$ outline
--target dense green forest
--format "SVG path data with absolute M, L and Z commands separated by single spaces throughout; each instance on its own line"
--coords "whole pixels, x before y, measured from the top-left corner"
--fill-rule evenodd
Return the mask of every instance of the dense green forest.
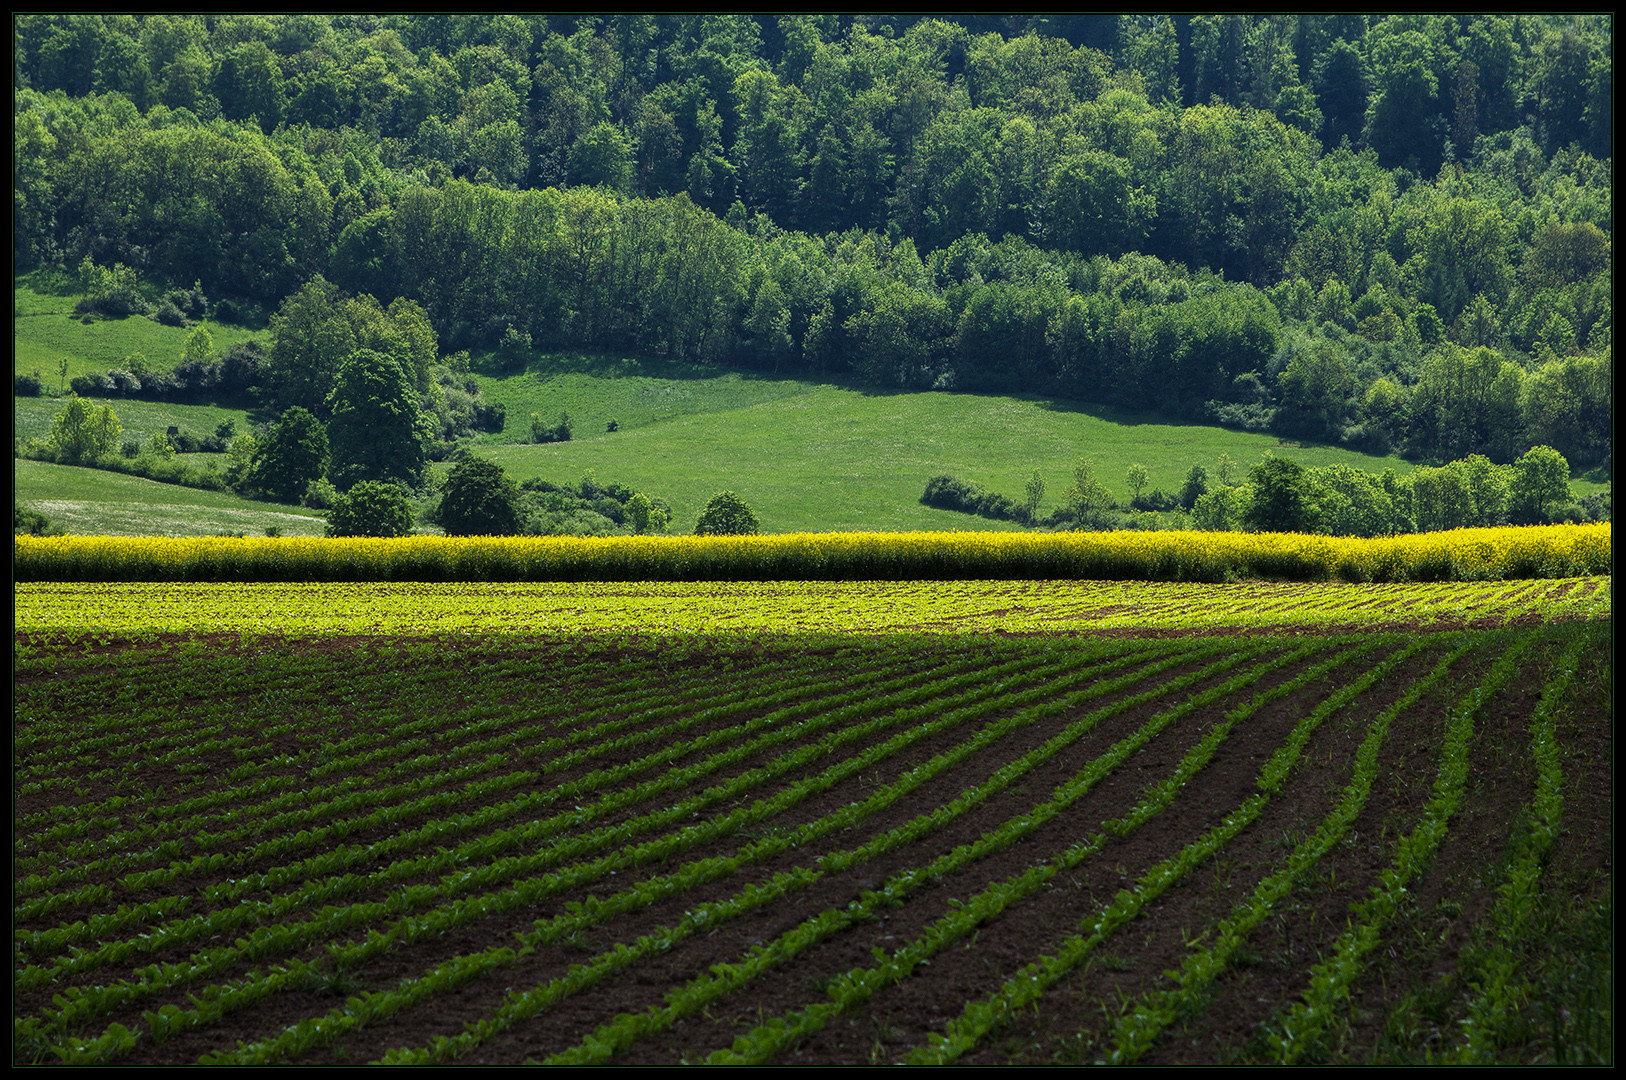
M 1554 447 L 1578 468 L 1609 465 L 1612 415 L 1612 16 L 1393 15 L 975 17 L 667 15 L 191 16 L 25 15 L 14 20 L 14 263 L 19 270 L 56 267 L 79 275 L 87 312 L 267 323 L 271 343 L 148 380 L 148 393 L 254 390 L 279 411 L 299 406 L 328 425 L 339 486 L 420 469 L 423 445 L 502 422 L 470 389 L 464 349 L 515 361 L 540 348 L 611 349 L 891 388 L 1043 393 L 1442 463 L 1474 454 L 1510 464 L 1534 444 Z M 114 371 L 89 388 L 100 397 L 139 392 L 140 377 Z M 398 465 L 377 465 L 377 423 L 399 428 Z M 171 290 L 144 301 L 136 280 Z M 364 402 L 398 403 L 363 417 Z

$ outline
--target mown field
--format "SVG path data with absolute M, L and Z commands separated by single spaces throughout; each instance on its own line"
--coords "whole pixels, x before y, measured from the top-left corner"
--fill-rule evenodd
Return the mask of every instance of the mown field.
M 307 508 L 249 500 L 228 493 L 189 488 L 109 471 L 19 459 L 14 461 L 14 495 L 18 502 L 46 515 L 55 526 L 72 535 L 173 536 L 263 535 L 268 527 L 288 536 L 322 537 L 326 530 L 326 518 Z
M 1383 586 L 901 582 L 617 585 L 18 586 L 15 637 L 15 1059 L 135 1063 L 587 1063 L 1612 1062 L 1611 613 L 1608 578 Z

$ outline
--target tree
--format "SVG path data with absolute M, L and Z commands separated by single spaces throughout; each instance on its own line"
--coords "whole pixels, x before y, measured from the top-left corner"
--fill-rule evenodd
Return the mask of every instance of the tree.
M 1509 502 L 1510 518 L 1516 523 L 1525 524 L 1550 522 L 1552 511 L 1572 498 L 1569 486 L 1569 463 L 1559 452 L 1548 446 L 1537 446 L 1530 449 L 1514 463 Z
M 1178 497 L 1181 504 L 1185 509 L 1190 510 L 1201 496 L 1207 493 L 1209 489 L 1207 470 L 1199 464 L 1193 464 L 1187 474 Z
M 438 522 L 448 535 L 513 535 L 518 533 L 520 525 L 520 495 L 517 486 L 500 465 L 488 460 L 470 458 L 458 464 L 448 476 L 438 511 Z
M 251 486 L 265 492 L 281 503 L 296 503 L 303 495 L 310 482 L 321 476 L 326 467 L 328 456 L 328 437 L 319 420 L 306 409 L 294 405 L 283 414 L 255 456 L 249 482 Z
M 698 518 L 695 535 L 755 535 L 760 531 L 757 517 L 747 504 L 732 491 L 723 491 L 713 496 Z
M 99 409 L 74 394 L 70 394 L 66 405 L 53 422 L 52 439 L 62 459 L 70 464 L 92 461 L 112 452 L 118 445 L 122 427 L 110 405 L 103 404 Z
M 1128 468 L 1126 479 L 1131 492 L 1132 500 L 1138 500 L 1149 482 L 1148 469 L 1142 464 L 1137 462 L 1131 464 Z
M 627 513 L 633 522 L 635 533 L 641 535 L 651 531 L 659 532 L 664 529 L 668 521 L 667 512 L 656 506 L 644 493 L 638 492 L 626 504 Z
M 364 480 L 417 480 L 427 457 L 418 422 L 417 394 L 407 373 L 393 356 L 359 348 L 341 366 L 329 404 L 333 413 L 328 432 L 332 463 L 330 478 L 342 491 Z
M 1026 522 L 1031 525 L 1038 520 L 1038 509 L 1044 497 L 1045 491 L 1045 483 L 1040 472 L 1036 469 L 1026 484 L 1023 508 Z
M 1253 490 L 1242 519 L 1249 529 L 1268 532 L 1313 532 L 1315 524 L 1315 508 L 1311 497 L 1310 486 L 1303 467 L 1290 460 L 1271 457 L 1252 468 L 1250 474 Z
M 328 520 L 327 535 L 331 537 L 399 537 L 409 534 L 412 523 L 412 511 L 404 491 L 394 483 L 364 480 L 336 499 Z
M 1113 505 L 1109 491 L 1094 476 L 1092 462 L 1082 461 L 1075 467 L 1073 483 L 1064 496 L 1067 507 L 1072 511 L 1075 528 L 1086 528 L 1099 525 L 1101 516 Z

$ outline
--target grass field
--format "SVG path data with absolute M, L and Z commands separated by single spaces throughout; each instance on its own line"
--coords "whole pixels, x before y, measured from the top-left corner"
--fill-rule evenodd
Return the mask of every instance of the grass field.
M 153 368 L 167 370 L 180 361 L 191 329 L 167 327 L 141 316 L 118 319 L 95 318 L 87 325 L 71 315 L 80 295 L 55 291 L 37 277 L 14 279 L 14 374 L 39 373 L 46 392 L 56 393 L 65 385 L 58 366 L 64 356 L 68 361 L 66 380 L 125 366 L 126 357 L 141 353 Z M 207 324 L 217 350 L 265 334 L 237 326 L 211 321 Z
M 269 414 L 259 410 L 211 404 L 181 404 L 125 399 L 111 399 L 107 403 L 112 405 L 123 429 L 122 438 L 146 442 L 152 434 L 166 432 L 171 425 L 195 437 L 211 436 L 222 421 L 231 420 L 239 433 L 249 431 L 251 421 L 269 419 Z M 18 438 L 49 437 L 55 418 L 64 408 L 64 399 L 52 397 L 14 398 L 14 436 Z
M 53 525 L 73 534 L 137 536 L 210 536 L 222 534 L 263 535 L 267 527 L 276 527 L 286 536 L 324 536 L 327 521 L 310 509 L 252 501 L 229 494 L 169 485 L 109 471 L 14 459 L 14 495 L 17 502 L 46 515 Z
M 720 490 L 734 490 L 755 510 L 765 532 L 827 531 L 1014 530 L 1015 524 L 921 506 L 918 500 L 931 476 L 947 473 L 1018 500 L 1035 469 L 1046 482 L 1042 513 L 1061 503 L 1077 463 L 1087 459 L 1114 497 L 1127 502 L 1129 464 L 1145 465 L 1151 487 L 1177 492 L 1191 466 L 1201 465 L 1214 475 L 1227 454 L 1239 479 L 1268 452 L 1308 465 L 1345 464 L 1377 474 L 1389 467 L 1402 474 L 1414 467 L 1404 460 L 1131 414 L 1083 403 L 1035 397 L 930 393 L 883 393 L 830 382 L 778 378 L 658 360 L 575 353 L 539 354 L 525 371 L 501 377 L 478 375 L 484 398 L 507 406 L 506 430 L 478 438 L 478 451 L 501 463 L 515 477 L 574 483 L 590 472 L 601 482 L 619 482 L 668 502 L 674 513 L 671 532 L 689 532 L 706 502 Z M 14 345 L 19 372 L 39 367 L 52 391 L 55 356 L 70 356 L 70 375 L 108 369 L 136 350 L 156 364 L 178 358 L 186 333 L 139 318 L 82 325 L 46 310 L 71 310 L 73 297 L 52 295 L 20 282 L 15 289 Z M 113 403 L 128 435 L 143 439 L 172 425 L 201 436 L 229 418 L 242 430 L 265 414 L 212 405 L 177 405 L 120 400 Z M 62 402 L 45 397 L 14 401 L 14 432 L 19 438 L 46 434 Z M 529 444 L 532 412 L 553 425 L 562 411 L 571 414 L 575 436 L 567 443 Z M 212 327 L 218 348 L 251 334 L 242 328 Z M 1570 486 L 1578 496 L 1604 491 L 1607 485 L 1577 478 Z
M 676 528 L 688 527 L 713 493 L 733 489 L 754 508 L 766 531 L 1009 529 L 1015 525 L 924 507 L 918 501 L 928 479 L 945 472 L 1017 499 L 1036 468 L 1046 481 L 1045 510 L 1059 504 L 1078 461 L 1088 459 L 1114 496 L 1128 501 L 1127 468 L 1136 461 L 1147 466 L 1151 486 L 1176 491 L 1194 463 L 1216 473 L 1222 453 L 1230 455 L 1240 477 L 1267 452 L 1290 456 L 1306 465 L 1344 463 L 1373 472 L 1411 470 L 1410 463 L 1333 448 L 1285 444 L 1276 438 L 1127 414 L 1081 403 L 1031 397 L 929 393 L 879 393 L 833 384 L 760 377 L 565 353 L 543 359 L 524 374 L 481 379 L 483 396 L 507 405 L 507 427 L 501 437 L 489 436 L 489 454 L 517 478 L 540 477 L 555 482 L 579 479 L 587 471 L 667 499 L 674 508 Z M 569 443 L 526 445 L 532 411 L 552 424 L 563 410 L 575 420 L 575 435 Z
M 1165 596 L 1095 593 L 1087 585 L 824 587 L 587 590 L 407 587 L 21 587 L 14 650 L 14 1060 L 77 1063 L 847 1064 L 1612 1063 L 1611 629 L 1605 580 L 1547 606 L 1500 583 L 1418 587 L 1416 595 L 1338 587 L 1169 587 Z M 425 608 L 410 626 L 386 614 Z

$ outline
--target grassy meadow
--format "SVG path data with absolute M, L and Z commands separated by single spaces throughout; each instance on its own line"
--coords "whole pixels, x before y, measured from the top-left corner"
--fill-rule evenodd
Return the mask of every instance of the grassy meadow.
M 221 534 L 263 535 L 268 526 L 278 528 L 285 536 L 320 536 L 325 534 L 326 520 L 310 509 L 247 500 L 231 494 L 181 487 L 108 471 L 19 459 L 14 461 L 14 489 L 16 501 L 46 515 L 54 525 L 72 534 L 140 536 L 209 536 Z
M 169 368 L 181 360 L 189 329 L 164 326 L 140 315 L 121 319 L 94 318 L 88 324 L 72 314 L 81 294 L 40 275 L 29 275 L 14 282 L 14 374 L 21 375 L 38 372 L 47 393 L 55 393 L 67 385 L 58 367 L 63 356 L 69 360 L 65 380 L 125 366 L 125 357 L 141 353 L 153 368 Z M 207 324 L 217 351 L 262 334 L 248 328 L 209 320 Z
M 1194 463 L 1215 473 L 1227 453 L 1241 476 L 1267 452 L 1290 456 L 1306 465 L 1347 464 L 1375 473 L 1414 468 L 1404 460 L 1167 420 L 1047 397 L 917 392 L 882 393 L 839 385 L 632 360 L 562 354 L 543 357 L 523 373 L 480 377 L 483 396 L 507 405 L 506 431 L 484 437 L 485 451 L 518 479 L 576 480 L 588 472 L 668 500 L 674 511 L 674 530 L 686 527 L 717 490 L 734 489 L 753 507 L 767 532 L 1016 529 L 1016 525 L 922 506 L 919 498 L 930 477 L 944 472 L 1018 499 L 1036 468 L 1047 483 L 1041 513 L 1059 504 L 1079 460 L 1091 460 L 1098 478 L 1123 502 L 1130 496 L 1125 473 L 1132 462 L 1146 465 L 1150 487 L 1176 491 Z M 529 444 L 532 412 L 551 425 L 566 411 L 574 424 L 570 443 Z
M 1239 479 L 1266 454 L 1284 455 L 1307 466 L 1345 464 L 1376 474 L 1389 467 L 1402 474 L 1415 467 L 1403 460 L 1119 411 L 1086 403 L 1033 396 L 874 391 L 836 382 L 773 377 L 665 360 L 567 352 L 536 354 L 522 371 L 476 375 L 485 399 L 506 405 L 506 430 L 477 437 L 476 448 L 520 479 L 574 482 L 590 473 L 600 482 L 618 482 L 667 501 L 674 512 L 670 532 L 689 532 L 704 503 L 719 490 L 733 489 L 755 510 L 765 532 L 1015 530 L 1017 525 L 920 505 L 919 498 L 931 476 L 947 473 L 1018 500 L 1036 469 L 1046 483 L 1041 514 L 1061 503 L 1079 461 L 1088 460 L 1113 496 L 1128 502 L 1127 467 L 1144 464 L 1151 489 L 1178 490 L 1191 466 L 1202 465 L 1214 477 L 1227 454 Z M 67 317 L 77 297 L 56 284 L 31 276 L 14 287 L 14 347 L 16 372 L 40 371 L 48 396 L 14 399 L 14 438 L 45 436 L 59 410 L 57 361 L 67 355 L 71 377 L 117 366 L 137 351 L 157 367 L 178 360 L 187 332 L 138 317 L 82 324 Z M 108 488 L 109 497 L 77 501 L 50 487 L 52 474 L 32 473 L 17 485 L 23 501 L 96 502 L 95 513 L 71 512 L 72 528 L 95 526 L 137 535 L 172 532 L 186 523 L 160 507 L 193 504 L 159 485 Z M 270 414 L 233 404 L 183 404 L 116 399 L 113 403 L 127 436 L 142 441 L 172 425 L 201 437 L 229 418 L 241 432 Z M 552 426 L 563 411 L 571 416 L 574 438 L 566 443 L 531 444 L 530 414 Z M 217 349 L 256 335 L 247 328 L 210 323 Z M 1577 496 L 1603 490 L 1606 485 L 1580 479 L 1571 484 Z M 165 518 L 162 528 L 129 525 L 151 513 Z M 115 512 L 112 491 L 134 500 Z M 477 370 L 493 371 L 490 357 L 476 357 Z M 1159 515 L 1162 526 L 1178 525 L 1178 515 Z

